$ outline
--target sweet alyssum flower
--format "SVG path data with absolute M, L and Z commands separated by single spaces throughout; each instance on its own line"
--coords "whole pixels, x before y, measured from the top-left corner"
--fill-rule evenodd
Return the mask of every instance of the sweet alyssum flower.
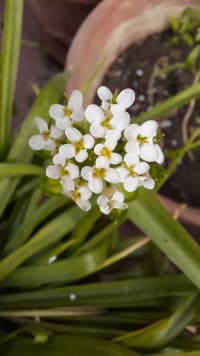
M 77 89 L 72 92 L 66 105 L 55 104 L 50 108 L 49 112 L 54 124 L 49 126 L 43 119 L 35 120 L 40 133 L 29 139 L 29 146 L 35 150 L 45 150 L 50 151 L 52 163 L 46 166 L 46 176 L 57 182 L 63 195 L 70 197 L 81 209 L 88 211 L 93 204 L 97 204 L 101 212 L 107 215 L 114 211 L 127 209 L 127 200 L 132 192 L 136 191 L 141 186 L 147 189 L 153 189 L 155 185 L 150 168 L 152 162 L 159 164 L 163 163 L 164 157 L 157 140 L 158 123 L 153 120 L 147 121 L 141 125 L 133 123 L 127 110 L 133 103 L 135 99 L 135 92 L 129 88 L 121 91 L 112 93 L 109 88 L 102 86 L 96 91 L 101 101 L 100 106 L 93 104 L 89 105 L 84 112 L 82 106 L 83 96 Z

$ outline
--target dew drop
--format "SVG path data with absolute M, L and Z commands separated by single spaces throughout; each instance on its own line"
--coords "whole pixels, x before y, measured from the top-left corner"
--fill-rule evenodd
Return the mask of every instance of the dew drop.
M 77 299 L 77 295 L 74 293 L 70 293 L 69 296 L 70 301 L 75 301 Z

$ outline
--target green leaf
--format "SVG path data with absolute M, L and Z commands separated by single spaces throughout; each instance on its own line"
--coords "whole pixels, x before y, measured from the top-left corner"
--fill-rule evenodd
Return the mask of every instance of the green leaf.
M 78 297 L 73 302 L 73 306 L 84 306 L 121 307 L 147 305 L 153 305 L 157 307 L 161 304 L 168 308 L 170 298 L 174 300 L 175 299 L 180 298 L 181 300 L 197 291 L 196 287 L 182 275 L 166 275 L 166 276 L 139 278 L 129 280 L 95 283 L 56 288 L 20 293 L 0 294 L 0 307 L 4 309 L 54 307 L 63 306 L 71 306 L 72 304 L 69 298 L 70 294 L 74 294 Z
M 200 45 L 198 45 L 194 47 L 187 57 L 184 63 L 185 63 L 185 66 L 190 70 L 194 70 L 196 66 L 196 63 L 200 53 Z
M 44 172 L 42 168 L 36 165 L 28 164 L 9 163 L 0 163 L 0 178 L 8 177 L 12 177 L 30 175 L 40 175 L 44 174 Z
M 136 199 L 129 204 L 128 214 L 128 218 L 148 236 L 152 239 L 152 240 L 168 257 L 174 264 L 178 266 L 193 283 L 200 289 L 200 248 L 192 238 L 180 224 L 176 221 L 173 218 L 160 202 L 153 192 L 142 189 L 140 189 Z
M 55 75 L 46 85 L 41 91 L 32 107 L 25 120 L 20 131 L 17 136 L 12 146 L 7 158 L 7 162 L 13 162 L 28 163 L 31 159 L 33 155 L 33 151 L 28 147 L 28 140 L 37 130 L 35 126 L 34 118 L 37 116 L 44 118 L 48 121 L 49 119 L 48 113 L 50 105 L 54 103 L 58 103 L 62 97 L 68 76 L 68 73 L 64 73 Z M 14 192 L 16 187 L 19 182 L 19 178 L 4 178 L 0 180 L 0 194 L 1 198 L 0 203 L 0 214 L 1 216 L 6 207 Z
M 139 356 L 139 354 L 120 345 L 115 344 L 115 343 L 102 340 L 85 336 L 64 335 L 66 336 L 53 336 L 49 339 L 47 343 L 39 345 L 40 344 L 33 344 L 32 340 L 27 339 L 19 337 L 12 341 L 3 345 L 1 345 L 0 350 L 2 355 L 11 356 L 20 356 L 23 354 L 30 356 L 67 356 L 65 355 L 74 356 L 129 356 Z
M 72 282 L 87 276 L 92 273 L 96 270 L 98 265 L 102 263 L 107 256 L 110 245 L 110 240 L 106 240 L 99 244 L 91 250 L 78 256 L 72 256 L 52 264 L 32 265 L 27 266 L 19 268 L 2 283 L 3 286 L 11 287 L 16 286 L 22 288 L 31 288 L 40 286 L 44 284 L 55 283 L 67 283 Z
M 44 220 L 51 214 L 57 210 L 58 209 L 65 206 L 67 207 L 67 202 L 68 204 L 67 198 L 59 197 L 52 197 L 46 201 L 39 206 L 38 209 L 35 210 L 30 219 L 24 219 L 24 220 L 20 225 L 13 233 L 10 238 L 5 247 L 5 251 L 3 251 L 7 254 L 24 244 L 24 243 L 31 235 L 33 231 L 37 226 L 39 224 Z
M 133 347 L 140 350 L 150 351 L 151 350 L 161 348 L 165 346 L 172 340 L 191 322 L 194 317 L 200 306 L 199 299 L 199 294 L 196 294 L 188 298 L 184 304 L 179 307 L 172 315 L 169 319 L 159 321 L 142 329 L 129 333 L 123 335 L 114 339 L 116 341 L 125 345 Z
M 50 246 L 72 230 L 77 222 L 84 214 L 78 207 L 74 207 L 69 210 L 65 212 L 40 229 L 28 242 L 6 257 L 0 261 L 0 280 L 4 279 L 11 273 L 21 264 L 27 259 L 47 247 Z
M 22 26 L 23 4 L 23 0 L 6 0 L 5 5 L 4 27 L 3 34 L 2 47 L 0 67 L 1 78 L 0 83 L 0 155 L 1 159 L 5 156 L 8 146 L 10 138 L 11 124 L 12 109 L 14 98 L 16 79 L 18 63 L 20 47 L 21 30 Z

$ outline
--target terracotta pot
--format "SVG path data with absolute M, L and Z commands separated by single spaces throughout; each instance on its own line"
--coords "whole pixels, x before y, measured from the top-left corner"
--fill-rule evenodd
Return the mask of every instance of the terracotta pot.
M 35 16 L 39 26 L 40 33 L 43 37 L 44 44 L 47 44 L 48 51 L 58 60 L 62 63 L 64 63 L 66 52 L 75 33 L 82 22 L 87 15 L 94 7 L 100 0 L 31 0 L 27 0 L 28 4 L 32 10 L 33 16 Z
M 85 96 L 85 101 L 86 105 L 92 101 L 97 89 L 110 65 L 123 50 L 131 44 L 139 40 L 143 40 L 148 35 L 162 31 L 166 26 L 169 15 L 178 16 L 187 6 L 200 7 L 200 0 L 133 0 L 125 0 L 121 1 L 115 0 L 104 0 L 91 12 L 80 28 L 74 39 L 69 51 L 66 62 L 66 67 L 71 66 L 73 69 L 71 77 L 67 85 L 66 91 L 69 92 L 75 88 L 81 88 L 97 65 L 105 59 L 104 65 Z M 175 202 L 168 198 L 159 195 L 159 197 L 171 213 L 178 212 L 180 219 L 187 224 L 198 226 L 200 225 L 200 209 L 189 207 L 180 208 L 181 204 Z

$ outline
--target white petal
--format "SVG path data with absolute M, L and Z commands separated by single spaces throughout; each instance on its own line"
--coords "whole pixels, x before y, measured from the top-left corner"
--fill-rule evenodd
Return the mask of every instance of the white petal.
M 128 153 L 124 156 L 124 160 L 127 165 L 128 166 L 132 166 L 139 163 L 139 158 L 137 154 Z
M 53 158 L 53 163 L 56 165 L 64 166 L 65 162 L 65 160 L 64 156 L 58 153 L 59 154 L 56 154 Z
M 120 210 L 124 210 L 128 208 L 128 204 L 124 203 L 119 203 L 121 202 L 114 201 L 113 206 L 114 208 Z
M 100 143 L 101 144 L 97 144 L 94 148 L 94 151 L 96 155 L 100 155 L 101 153 L 101 151 L 104 146 L 104 145 Z
M 51 125 L 50 130 L 50 135 L 51 137 L 56 139 L 61 137 L 63 135 L 63 131 L 59 129 L 59 128 L 54 125 Z
M 29 140 L 29 145 L 32 150 L 40 150 L 44 149 L 44 139 L 42 135 L 36 135 L 32 136 Z
M 122 158 L 120 154 L 116 153 L 112 153 L 111 160 L 110 159 L 111 164 L 119 164 L 122 160 Z
M 130 121 L 130 117 L 129 113 L 125 112 L 122 112 L 115 114 L 110 121 L 110 123 L 114 129 L 116 129 L 122 131 L 129 125 Z
M 97 199 L 97 204 L 100 205 L 106 205 L 110 202 L 109 201 L 108 197 L 104 195 L 100 195 Z
M 79 141 L 82 137 L 82 133 L 81 135 L 80 131 L 73 127 L 69 127 L 65 130 L 65 134 L 69 141 L 74 143 L 75 141 Z
M 135 93 L 132 89 L 128 88 L 123 90 L 122 90 L 117 97 L 117 101 L 119 105 L 120 103 L 123 107 L 125 109 L 129 108 L 134 102 L 135 100 Z
M 81 175 L 84 180 L 88 181 L 92 174 L 92 167 L 88 166 L 84 166 L 81 171 Z
M 79 192 L 81 195 L 81 200 L 89 200 L 91 198 L 92 194 L 92 193 L 86 186 L 82 186 L 84 187 L 79 188 Z
M 141 131 L 141 136 L 144 137 L 151 137 L 155 136 L 158 128 L 158 125 L 156 121 L 152 120 L 149 120 L 145 122 L 141 125 L 140 129 Z
M 140 157 L 144 160 L 148 162 L 156 162 L 158 158 L 158 153 L 157 149 L 154 144 L 144 143 L 140 148 Z
M 113 140 L 116 142 L 121 138 L 121 131 L 116 129 L 107 129 L 105 136 L 106 141 Z
M 100 210 L 103 214 L 108 215 L 109 215 L 112 210 L 110 205 L 108 204 L 104 204 L 106 205 L 102 205 L 98 206 L 100 207 Z
M 123 105 L 116 103 L 118 104 L 111 104 L 111 108 L 110 108 L 113 115 L 117 114 L 121 112 L 124 112 L 125 110 Z
M 126 177 L 129 173 L 128 170 L 123 167 L 119 167 L 115 170 L 117 170 L 120 180 L 121 184 L 122 183 L 124 182 Z
M 61 146 L 60 145 L 59 152 L 60 154 L 64 156 L 64 157 L 68 159 L 74 157 L 75 153 L 75 150 L 73 145 L 71 144 L 65 144 Z
M 79 169 L 76 165 L 72 164 L 68 164 L 66 168 L 68 173 L 69 173 L 69 176 L 73 179 L 78 178 L 79 176 Z
M 152 178 L 149 178 L 145 179 L 142 183 L 142 184 L 145 188 L 150 190 L 154 188 L 155 184 L 155 182 Z
M 102 86 L 98 88 L 97 93 L 98 97 L 103 101 L 107 101 L 112 99 L 113 95 L 111 91 L 108 87 L 104 86 Z
M 75 160 L 78 162 L 84 162 L 88 157 L 88 155 L 87 151 L 83 149 L 84 150 L 80 150 L 75 156 Z
M 93 177 L 89 180 L 88 184 L 89 188 L 93 193 L 98 194 L 102 192 L 103 188 L 103 182 L 102 180 L 98 178 L 93 178 Z
M 140 126 L 136 124 L 133 124 L 129 125 L 126 129 L 124 133 L 125 136 L 128 141 L 132 141 L 136 140 L 137 137 L 140 133 Z
M 120 203 L 123 203 L 124 201 L 124 194 L 122 192 L 118 191 L 117 191 L 113 194 L 112 199 L 112 201 L 116 201 Z
M 154 147 L 155 147 L 157 151 L 157 156 L 158 154 L 156 162 L 160 164 L 162 164 L 164 160 L 164 155 L 159 145 L 157 144 L 155 144 Z
M 67 128 L 71 126 L 71 122 L 69 118 L 65 117 L 61 118 L 56 119 L 56 126 L 61 130 L 66 130 Z
M 138 174 L 140 175 L 141 173 L 141 175 L 146 173 L 148 172 L 150 167 L 149 166 L 146 162 L 141 162 L 137 164 L 136 164 L 134 168 L 134 171 Z
M 65 193 L 73 191 L 75 187 L 75 184 L 73 180 L 68 176 L 65 176 L 61 177 L 61 182 L 63 189 Z
M 46 167 L 46 176 L 52 179 L 56 179 L 60 178 L 60 171 L 58 166 L 52 165 L 50 165 Z
M 53 151 L 55 150 L 56 146 L 55 142 L 51 139 L 47 139 L 49 140 L 44 140 L 44 150 Z
M 36 117 L 35 120 L 36 125 L 39 130 L 40 133 L 46 132 L 50 131 L 49 130 L 47 122 L 39 117 Z
M 88 122 L 93 123 L 101 123 L 103 121 L 104 117 L 104 113 L 102 109 L 98 106 L 94 104 L 92 104 L 88 106 L 85 112 L 85 116 Z
M 96 160 L 96 163 L 95 164 L 97 168 L 102 168 L 107 169 L 109 166 L 110 162 L 107 158 L 103 156 L 99 156 Z
M 78 90 L 73 90 L 69 98 L 68 103 L 68 108 L 73 111 L 76 111 L 77 108 L 81 108 L 82 106 L 83 98 L 82 93 Z
M 90 149 L 94 146 L 95 141 L 94 137 L 88 134 L 87 134 L 83 136 L 84 146 L 85 148 Z
M 138 179 L 135 177 L 128 176 L 125 180 L 124 184 L 124 188 L 127 192 L 131 192 L 135 191 L 138 187 Z
M 70 117 L 75 121 L 79 122 L 83 120 L 84 120 L 84 110 L 81 108 L 74 110 L 71 115 Z
M 129 141 L 125 146 L 126 153 L 127 152 L 131 154 L 138 155 L 139 155 L 139 143 L 136 141 Z
M 99 124 L 94 124 L 96 123 L 92 124 L 91 124 L 90 128 L 90 132 L 93 136 L 97 138 L 101 138 L 105 136 L 106 130 L 106 129 Z
M 54 119 L 55 120 L 59 118 L 64 118 L 65 116 L 64 109 L 63 111 L 64 107 L 64 106 L 59 104 L 55 104 L 51 106 L 49 110 L 49 113 L 50 117 Z
M 76 203 L 79 207 L 81 209 L 85 211 L 89 211 L 91 208 L 91 204 L 88 200 L 84 200 L 78 199 L 76 202 Z
M 106 172 L 105 179 L 106 181 L 111 183 L 116 184 L 120 182 L 120 177 L 116 169 L 112 168 L 109 168 Z
M 114 150 L 117 144 L 117 143 L 116 139 L 112 138 L 114 139 L 106 140 L 105 141 L 104 146 L 111 150 L 112 152 Z

